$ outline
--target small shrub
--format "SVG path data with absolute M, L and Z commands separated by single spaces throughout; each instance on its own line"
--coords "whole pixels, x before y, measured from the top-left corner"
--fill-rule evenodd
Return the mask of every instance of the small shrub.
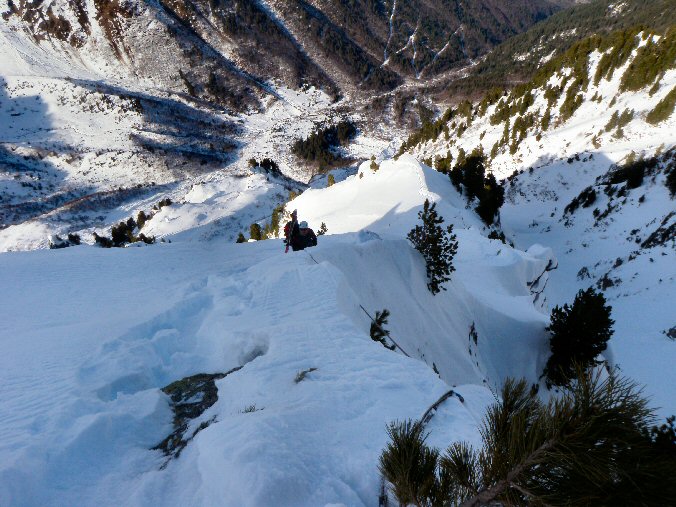
M 162 209 L 163 207 L 172 205 L 173 203 L 171 199 L 170 198 L 166 198 L 162 200 L 161 200 L 155 205 L 153 206 L 153 210 L 158 211 Z
M 236 243 L 243 243 L 247 242 L 247 241 L 243 233 L 241 232 L 240 231 L 236 240 Z
M 109 238 L 102 236 L 100 236 L 96 233 L 94 233 L 94 237 L 95 243 L 101 247 L 106 248 L 111 248 L 114 246 L 113 241 Z
M 595 190 L 591 186 L 586 188 L 567 205 L 564 209 L 564 214 L 572 214 L 581 206 L 585 208 L 592 206 L 595 202 L 597 198 L 597 194 Z
M 388 345 L 386 338 L 388 336 L 388 332 L 384 327 L 388 322 L 388 318 L 390 314 L 389 310 L 383 308 L 382 312 L 376 310 L 375 319 L 371 322 L 370 331 L 370 336 L 372 340 L 381 343 L 386 348 L 390 350 L 394 350 L 396 345 Z
M 139 211 L 136 221 L 138 229 L 142 229 L 149 217 L 148 217 L 144 211 Z
M 327 180 L 327 186 L 329 187 L 333 186 L 336 182 L 335 180 L 335 176 L 333 174 L 329 174 Z
M 69 242 L 73 245 L 80 245 L 81 243 L 81 238 L 78 234 L 74 233 L 69 233 L 67 237 Z

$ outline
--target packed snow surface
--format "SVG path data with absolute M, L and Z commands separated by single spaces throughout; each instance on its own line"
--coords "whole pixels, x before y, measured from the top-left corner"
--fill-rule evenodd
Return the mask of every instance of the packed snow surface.
M 526 253 L 486 238 L 448 180 L 407 156 L 384 164 L 373 174 L 365 163 L 358 174 L 327 189 L 308 192 L 296 200 L 301 219 L 326 222 L 330 230 L 315 249 L 285 254 L 280 240 L 235 244 L 221 240 L 181 241 L 138 248 L 106 249 L 83 246 L 53 251 L 11 252 L 0 255 L 0 272 L 6 289 L 0 292 L 0 341 L 4 350 L 0 364 L 0 504 L 16 506 L 108 505 L 257 506 L 377 505 L 379 486 L 377 459 L 386 441 L 385 424 L 396 419 L 417 418 L 452 386 L 466 400 L 448 399 L 429 424 L 431 444 L 443 447 L 458 439 L 478 443 L 477 426 L 498 385 L 509 375 L 536 381 L 547 357 L 546 312 L 528 284 L 547 275 L 546 269 L 554 260 L 548 248 L 534 247 Z M 174 460 L 152 449 L 173 430 L 169 399 L 159 388 L 191 374 L 225 372 L 241 365 L 241 369 L 217 381 L 218 401 L 193 423 L 209 422 Z M 432 297 L 427 288 L 424 261 L 404 238 L 426 198 L 435 201 L 448 222 L 454 224 L 460 246 L 448 290 Z M 384 308 L 392 311 L 388 331 L 410 358 L 370 340 L 368 315 Z M 343 200 L 366 191 L 380 180 L 385 186 L 372 198 L 352 208 Z M 192 202 L 203 202 L 212 194 L 205 188 L 190 192 Z M 298 373 L 316 368 L 297 383 Z

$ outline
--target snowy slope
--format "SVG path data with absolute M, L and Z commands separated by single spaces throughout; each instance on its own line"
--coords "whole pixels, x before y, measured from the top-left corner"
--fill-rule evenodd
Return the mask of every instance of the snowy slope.
M 172 88 L 161 76 L 154 80 L 134 74 L 100 47 L 110 48 L 102 34 L 94 34 L 79 53 L 53 42 L 37 41 L 13 21 L 0 24 L 0 251 L 47 248 L 49 235 L 79 233 L 85 242 L 93 243 L 92 233 L 108 234 L 112 225 L 146 210 L 167 196 L 177 203 L 192 204 L 191 189 L 202 184 L 219 186 L 217 192 L 228 194 L 251 187 L 258 209 L 250 214 L 220 199 L 213 202 L 201 219 L 155 227 L 161 237 L 182 233 L 189 226 L 207 226 L 234 240 L 239 232 L 245 232 L 253 221 L 262 221 L 285 199 L 290 189 L 298 190 L 313 174 L 312 168 L 303 166 L 289 151 L 295 139 L 307 137 L 318 124 L 332 123 L 344 116 L 345 102 L 334 103 L 326 93 L 310 85 L 294 91 L 281 84 L 271 84 L 264 104 L 259 108 L 248 108 L 239 114 Z M 382 141 L 382 132 L 371 136 L 361 135 L 344 154 L 350 158 L 367 158 L 384 150 L 390 141 Z M 267 157 L 273 159 L 288 178 L 265 182 L 247 165 L 250 159 L 262 160 Z M 150 73 L 158 62 L 146 62 Z M 234 221 L 223 222 L 222 217 L 235 215 Z M 269 198 L 261 199 L 261 187 Z M 153 24 L 151 34 L 161 29 Z
M 0 293 L 0 339 L 5 353 L 0 361 L 0 504 L 17 506 L 42 505 L 377 505 L 379 483 L 376 462 L 386 439 L 385 424 L 394 419 L 418 417 L 452 385 L 465 397 L 464 405 L 456 397 L 446 402 L 429 425 L 431 442 L 442 447 L 454 440 L 477 441 L 476 427 L 497 386 L 510 374 L 535 382 L 546 359 L 545 314 L 527 284 L 541 276 L 551 259 L 551 251 L 541 248 L 525 253 L 481 236 L 470 211 L 454 207 L 460 196 L 438 174 L 407 157 L 382 164 L 378 173 L 352 177 L 327 189 L 308 192 L 295 201 L 301 215 L 313 223 L 321 217 L 339 234 L 328 234 L 315 249 L 285 255 L 278 239 L 238 245 L 227 242 L 176 242 L 153 247 L 106 250 L 84 246 L 62 250 L 7 253 L 0 256 L 0 272 L 11 290 Z M 432 297 L 426 287 L 424 262 L 403 238 L 425 198 L 432 198 L 456 229 L 460 246 L 448 291 Z M 216 382 L 219 399 L 190 426 L 209 421 L 177 458 L 169 461 L 154 447 L 172 430 L 169 399 L 158 389 L 187 375 L 227 371 L 243 367 Z M 368 337 L 370 322 L 359 305 L 371 312 L 387 307 L 392 313 L 388 329 L 409 356 L 387 350 Z M 357 194 L 378 178 L 390 185 L 356 214 L 338 213 L 343 197 Z M 301 382 L 294 381 L 299 372 L 315 368 Z M 468 332 L 474 322 L 477 335 L 475 343 Z M 372 216 L 388 217 L 379 224 Z M 366 219 L 369 231 L 359 231 Z
M 674 168 L 673 149 L 676 144 L 676 113 L 656 124 L 649 123 L 645 117 L 676 85 L 676 68 L 669 69 L 639 91 L 621 91 L 621 81 L 637 54 L 636 48 L 609 79 L 603 78 L 596 84 L 594 79 L 602 54 L 598 49 L 587 54 L 589 85 L 580 91 L 582 105 L 568 118 L 561 117 L 560 109 L 565 99 L 567 89 L 563 89 L 551 108 L 551 123 L 548 129 L 542 126 L 542 118 L 549 105 L 543 87 L 534 87 L 532 105 L 509 120 L 513 131 L 518 120 L 534 114 L 535 123 L 511 153 L 510 142 L 500 145 L 505 129 L 504 121 L 493 125 L 490 119 L 498 105 L 489 105 L 484 115 L 478 114 L 479 104 L 475 104 L 471 125 L 460 135 L 451 128 L 448 140 L 443 134 L 436 139 L 413 147 L 411 151 L 420 159 L 433 159 L 451 154 L 457 160 L 460 147 L 468 154 L 480 146 L 489 158 L 489 169 L 505 183 L 506 201 L 501 211 L 501 225 L 508 238 L 523 250 L 535 242 L 552 248 L 559 262 L 558 269 L 553 271 L 545 291 L 551 306 L 572 302 L 577 291 L 592 286 L 603 291 L 613 309 L 615 335 L 605 356 L 628 376 L 643 384 L 661 416 L 671 415 L 676 409 L 673 387 L 676 383 L 676 373 L 672 366 L 676 353 L 674 341 L 669 336 L 676 324 L 672 301 L 676 298 L 676 245 L 673 231 L 676 220 L 676 202 L 665 186 L 666 173 Z M 655 168 L 647 170 L 641 184 L 632 189 L 622 182 L 611 184 L 612 174 L 632 160 L 650 159 L 653 155 L 660 159 Z M 597 198 L 590 206 L 568 212 L 564 209 L 588 187 L 595 190 Z M 572 86 L 572 68 L 562 67 L 550 77 L 547 86 Z M 614 116 L 625 112 L 632 111 L 629 121 L 619 129 L 606 127 Z M 642 246 L 652 235 L 661 230 L 670 231 L 660 245 Z M 457 116 L 448 124 L 467 125 L 466 118 Z M 639 34 L 637 47 L 647 44 L 646 34 Z

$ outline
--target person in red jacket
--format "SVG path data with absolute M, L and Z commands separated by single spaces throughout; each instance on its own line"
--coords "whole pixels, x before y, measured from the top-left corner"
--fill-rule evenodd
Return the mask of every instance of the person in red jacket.
M 299 226 L 297 219 L 297 210 L 294 210 L 291 214 L 291 220 L 285 224 L 284 231 L 284 242 L 286 246 L 285 253 L 288 253 L 289 247 L 291 246 L 295 252 L 298 248 L 299 244 L 300 233 Z

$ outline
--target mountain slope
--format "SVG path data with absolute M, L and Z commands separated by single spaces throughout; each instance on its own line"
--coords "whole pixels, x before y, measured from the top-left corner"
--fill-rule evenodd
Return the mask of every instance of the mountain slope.
M 201 505 L 376 505 L 380 483 L 375 462 L 386 439 L 385 424 L 394 419 L 418 417 L 453 384 L 465 402 L 455 397 L 442 405 L 429 426 L 432 442 L 444 443 L 461 438 L 476 441 L 480 415 L 506 376 L 523 376 L 534 383 L 546 359 L 545 314 L 533 303 L 532 280 L 546 280 L 551 251 L 520 252 L 480 235 L 471 211 L 456 208 L 457 192 L 440 175 L 410 159 L 383 164 L 377 174 L 354 176 L 328 189 L 313 191 L 295 202 L 308 219 L 325 210 L 313 202 L 340 202 L 345 196 L 370 184 L 389 182 L 387 197 L 371 204 L 371 212 L 382 217 L 403 201 L 399 223 L 373 224 L 372 231 L 323 236 L 317 248 L 285 255 L 281 243 L 275 240 L 236 245 L 229 242 L 176 242 L 152 248 L 100 249 L 84 246 L 57 251 L 7 253 L 0 256 L 0 266 L 9 284 L 24 290 L 0 295 L 2 307 L 13 312 L 0 333 L 6 354 L 2 358 L 0 420 L 0 499 L 4 505 L 124 504 Z M 455 272 L 447 291 L 433 297 L 427 290 L 424 261 L 403 237 L 425 198 L 434 199 L 456 228 L 460 243 Z M 153 448 L 172 432 L 171 403 L 159 388 L 190 375 L 231 372 L 215 382 L 217 400 L 185 428 L 187 444 L 178 457 L 169 458 Z M 371 312 L 387 307 L 393 312 L 388 329 L 410 356 L 387 350 L 369 338 L 370 321 L 359 305 Z M 354 216 L 336 215 L 329 226 L 344 230 L 359 228 Z M 37 297 L 45 310 L 36 315 Z M 422 185 L 411 193 L 410 180 Z
M 404 147 L 445 171 L 475 150 L 488 156 L 490 170 L 504 183 L 506 201 L 501 214 L 501 228 L 520 249 L 535 241 L 553 247 L 560 264 L 545 292 L 551 304 L 570 303 L 578 290 L 592 286 L 603 291 L 614 310 L 615 337 L 611 340 L 609 358 L 625 372 L 647 386 L 647 390 L 666 415 L 673 411 L 673 394 L 664 386 L 672 384 L 670 363 L 673 356 L 673 314 L 671 307 L 676 281 L 672 273 L 676 252 L 674 197 L 667 182 L 675 178 L 676 116 L 676 47 L 673 30 L 655 33 L 636 29 L 584 40 L 545 66 L 533 81 L 517 87 L 508 94 L 489 94 L 480 103 L 462 105 L 409 139 Z
M 658 0 L 650 2 L 644 2 L 640 0 L 628 0 L 619 2 L 612 0 L 593 0 L 556 13 L 550 17 L 536 24 L 526 31 L 508 39 L 493 50 L 464 76 L 448 84 L 444 90 L 449 97 L 469 96 L 475 99 L 492 87 L 510 88 L 516 83 L 529 81 L 544 63 L 568 50 L 571 45 L 593 35 L 601 35 L 620 30 L 643 26 L 662 31 L 676 24 L 676 13 L 670 0 Z
M 554 11 L 545 1 L 526 1 L 511 9 L 497 8 L 488 0 L 466 9 L 453 0 L 440 5 L 423 1 L 409 3 L 270 1 L 243 2 L 194 0 L 128 1 L 79 0 L 40 2 L 0 0 L 0 210 L 1 250 L 47 248 L 50 235 L 78 234 L 93 242 L 93 233 L 106 235 L 119 220 L 129 218 L 167 198 L 183 204 L 195 184 L 235 181 L 242 177 L 257 179 L 248 162 L 272 159 L 285 177 L 276 182 L 256 214 L 247 214 L 223 227 L 224 212 L 207 213 L 193 223 L 234 239 L 253 220 L 269 217 L 291 189 L 298 190 L 314 175 L 316 168 L 291 154 L 293 141 L 307 137 L 314 129 L 353 116 L 361 135 L 354 146 L 340 150 L 346 161 L 367 158 L 386 147 L 405 122 L 423 113 L 416 108 L 409 108 L 386 125 L 380 120 L 391 99 L 387 94 L 379 109 L 370 104 L 374 93 L 386 92 L 424 72 L 429 76 L 452 66 L 462 66 L 500 41 Z
M 488 0 L 466 4 L 455 0 L 445 0 L 441 4 L 420 0 L 413 2 L 388 2 L 327 0 L 312 2 L 303 1 L 209 2 L 205 0 L 163 0 L 159 2 L 76 0 L 61 4 L 6 1 L 3 18 L 18 28 L 26 30 L 37 41 L 48 41 L 87 60 L 115 56 L 122 68 L 117 70 L 150 78 L 159 84 L 161 79 L 175 90 L 181 84 L 214 102 L 227 104 L 238 111 L 256 96 L 251 91 L 263 82 L 278 80 L 293 88 L 305 83 L 322 87 L 334 95 L 338 93 L 332 81 L 338 82 L 343 93 L 359 87 L 369 90 L 391 89 L 407 77 L 420 75 L 424 69 L 431 74 L 468 62 L 491 47 L 553 13 L 557 9 L 545 0 L 520 0 L 506 8 Z M 158 66 L 158 55 L 149 49 L 161 48 L 174 55 Z

